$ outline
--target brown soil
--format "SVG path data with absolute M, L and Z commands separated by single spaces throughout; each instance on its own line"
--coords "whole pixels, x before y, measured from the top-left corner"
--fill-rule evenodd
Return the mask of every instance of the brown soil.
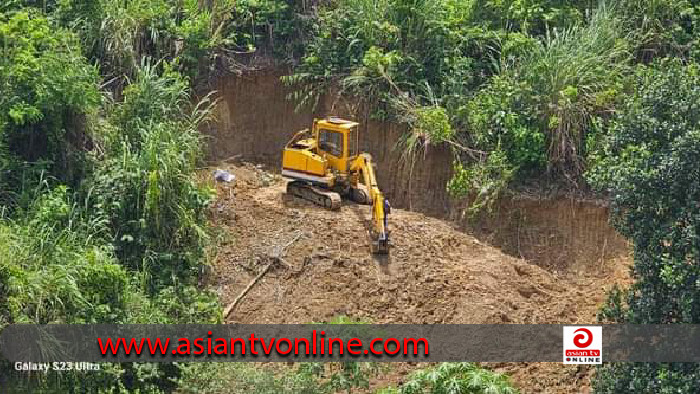
M 300 237 L 287 248 L 285 260 L 289 266 L 269 272 L 231 313 L 229 323 L 302 323 L 327 321 L 340 315 L 381 323 L 594 323 L 597 309 L 612 283 L 628 283 L 628 258 L 624 257 L 593 264 L 585 270 L 547 270 L 525 260 L 512 257 L 460 230 L 449 222 L 394 208 L 390 217 L 392 248 L 389 258 L 375 258 L 370 253 L 366 229 L 369 208 L 344 201 L 340 212 L 331 212 L 298 200 L 287 201 L 283 198 L 284 180 L 251 165 L 222 165 L 237 176 L 236 185 L 218 184 L 218 199 L 213 209 L 213 220 L 223 232 L 214 269 L 213 285 L 219 290 L 223 304 L 231 302 L 260 270 L 260 257 L 267 255 L 275 247 Z M 492 365 L 495 369 L 506 371 L 523 392 L 585 392 L 589 390 L 591 369 L 557 364 L 536 363 Z M 405 365 L 384 384 L 395 384 L 410 367 Z
M 291 91 L 279 79 L 290 70 L 274 68 L 236 75 L 224 75 L 214 81 L 221 102 L 217 106 L 216 122 L 209 123 L 203 131 L 208 135 L 208 158 L 214 162 L 233 157 L 243 160 L 267 165 L 274 169 L 280 168 L 282 148 L 298 130 L 310 127 L 314 116 L 340 115 L 359 122 L 358 134 L 360 150 L 370 153 L 377 168 L 377 177 L 383 191 L 394 207 L 407 209 L 454 222 L 484 243 L 495 246 L 506 254 L 525 259 L 550 271 L 573 272 L 577 270 L 585 271 L 605 260 L 626 256 L 629 250 L 626 241 L 608 225 L 609 214 L 604 202 L 554 192 L 548 188 L 522 188 L 517 194 L 500 200 L 489 214 L 474 218 L 464 214 L 464 201 L 451 199 L 447 192 L 446 184 L 452 177 L 454 156 L 447 145 L 431 145 L 413 165 L 405 159 L 400 143 L 406 132 L 406 125 L 372 120 L 367 108 L 359 108 L 355 100 L 339 100 L 331 91 L 320 100 L 314 111 L 308 108 L 297 112 L 295 103 L 286 98 Z

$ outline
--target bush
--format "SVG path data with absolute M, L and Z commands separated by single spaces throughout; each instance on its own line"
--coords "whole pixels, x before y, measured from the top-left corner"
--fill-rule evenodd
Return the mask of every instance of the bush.
M 85 131 L 82 125 L 85 114 L 96 110 L 99 100 L 96 69 L 88 64 L 82 56 L 75 36 L 64 29 L 52 29 L 47 19 L 35 12 L 15 12 L 11 14 L 0 14 L 0 84 L 2 92 L 0 99 L 0 147 L 3 147 L 5 160 L 13 160 L 12 173 L 0 175 L 10 189 L 20 189 L 24 171 L 22 161 L 40 164 L 61 180 L 75 185 L 83 175 Z
M 537 127 L 538 117 L 534 101 L 535 93 L 527 81 L 516 81 L 513 77 L 505 76 L 495 76 L 487 88 L 483 90 L 469 103 L 467 112 L 463 115 L 470 127 L 472 140 L 474 145 L 485 151 L 493 151 L 500 147 L 510 165 L 518 170 L 520 175 L 529 175 L 536 171 L 541 171 L 546 164 L 546 154 L 545 135 L 543 131 Z
M 585 10 L 596 6 L 597 1 L 572 1 L 550 0 L 476 0 L 474 7 L 477 13 L 475 18 L 485 25 L 491 28 L 525 33 L 530 35 L 543 36 L 557 29 L 566 29 L 583 23 Z
M 112 123 L 104 125 L 105 130 L 113 134 L 100 134 L 102 161 L 94 161 L 94 178 L 87 178 L 80 192 L 74 195 L 64 186 L 55 186 L 49 191 L 44 191 L 52 182 L 44 182 L 42 188 L 35 188 L 35 202 L 14 212 L 15 221 L 0 221 L 0 327 L 12 323 L 216 323 L 221 321 L 220 308 L 215 294 L 197 289 L 193 284 L 202 263 L 203 246 L 206 239 L 204 210 L 209 193 L 195 184 L 192 178 L 195 163 L 200 147 L 196 127 L 205 115 L 206 107 L 200 107 L 188 116 L 173 112 L 165 113 L 143 107 L 148 105 L 165 110 L 171 104 L 185 102 L 187 95 L 165 93 L 162 89 L 178 89 L 186 86 L 178 76 L 167 69 L 165 80 L 144 70 L 147 76 L 131 89 L 127 89 L 129 99 L 119 108 L 125 111 L 112 110 Z M 71 387 L 75 388 L 155 392 L 173 389 L 180 372 L 177 365 L 117 365 L 86 377 L 79 373 L 53 374 L 30 380 L 10 370 L 12 366 L 1 364 L 0 373 L 9 376 L 8 386 L 48 392 L 61 392 Z M 122 236 L 126 230 L 139 232 L 133 242 Z M 150 100 L 136 99 L 143 94 L 150 94 Z M 171 238 L 166 240 L 160 236 L 166 232 Z M 147 221 L 157 228 L 142 226 Z
M 467 197 L 471 199 L 467 212 L 472 215 L 484 210 L 491 212 L 494 205 L 506 190 L 515 172 L 502 149 L 496 149 L 488 155 L 484 161 L 474 163 L 468 166 L 463 165 L 457 161 L 454 165 L 454 173 L 447 185 L 448 192 L 454 197 Z
M 312 10 L 303 2 L 293 2 L 281 0 L 243 0 L 230 4 L 230 20 L 223 26 L 226 43 L 236 48 L 240 51 L 252 51 L 258 49 L 270 49 L 279 59 L 291 62 L 296 61 L 303 52 L 303 43 L 308 33 L 308 22 L 299 16 Z
M 206 227 L 206 209 L 212 196 L 212 191 L 197 184 L 192 177 L 200 156 L 202 143 L 198 128 L 211 111 L 206 100 L 187 113 L 189 91 L 186 81 L 164 64 L 163 76 L 159 76 L 155 66 L 146 66 L 141 69 L 135 82 L 125 90 L 123 103 L 115 105 L 111 122 L 103 127 L 105 152 L 98 162 L 90 190 L 96 201 L 94 208 L 103 212 L 108 217 L 117 255 L 123 264 L 142 272 L 145 287 L 155 292 L 161 284 L 170 285 L 180 283 L 191 284 L 197 276 L 207 238 Z
M 696 103 L 700 95 L 697 87 L 700 82 L 699 70 L 697 65 L 684 66 L 676 61 L 665 61 L 650 67 L 640 66 L 634 80 L 641 89 L 626 100 L 623 109 L 610 125 L 610 133 L 588 177 L 600 189 L 608 191 L 612 197 L 613 223 L 618 230 L 633 241 L 635 246 L 635 276 L 639 279 L 635 285 L 636 293 L 630 304 L 630 319 L 635 322 L 661 323 L 678 322 L 693 322 L 700 319 L 700 313 L 693 301 L 697 295 L 694 266 L 686 264 L 688 258 L 693 258 L 698 239 L 692 235 L 699 223 L 695 220 L 698 173 L 692 163 L 700 152 L 700 135 L 697 130 L 700 118 Z
M 337 81 L 343 86 L 343 93 L 361 98 L 372 104 L 390 104 L 391 98 L 401 92 L 405 92 L 420 105 L 434 104 L 427 96 L 426 86 L 440 100 L 450 101 L 450 107 L 459 105 L 462 95 L 467 94 L 497 70 L 500 57 L 500 49 L 508 40 L 508 35 L 493 31 L 486 31 L 473 20 L 473 3 L 465 0 L 416 1 L 396 0 L 346 2 L 321 9 L 304 57 L 291 78 L 285 80 L 296 87 L 294 98 L 303 103 L 312 103 Z M 519 45 L 510 45 L 506 53 L 518 52 Z M 514 34 L 512 42 L 524 40 L 521 35 Z M 385 117 L 392 118 L 398 114 L 391 110 Z M 364 77 L 360 82 L 356 77 Z
M 697 6 L 697 2 L 690 0 L 618 0 L 612 3 L 623 20 L 625 28 L 635 35 L 633 42 L 635 58 L 640 62 L 649 63 L 656 59 L 660 59 L 667 56 L 674 56 L 689 59 L 700 60 L 697 48 L 698 40 L 698 32 L 697 27 L 700 20 L 700 10 Z
M 257 394 L 321 394 L 330 393 L 319 380 L 316 374 L 306 368 L 309 363 L 301 363 L 299 367 L 271 370 L 258 366 L 252 366 L 247 363 L 193 363 L 183 365 L 183 372 L 178 381 L 178 391 L 186 394 L 207 393 L 219 394 L 245 392 L 253 392 Z
M 127 286 L 127 274 L 114 257 L 110 246 L 100 241 L 100 234 L 104 234 L 103 221 L 98 217 L 86 222 L 74 205 L 65 187 L 58 187 L 52 191 L 44 194 L 35 202 L 26 218 L 13 223 L 5 221 L 0 223 L 0 299 L 5 300 L 0 306 L 0 325 L 10 323 L 104 323 L 121 321 L 125 315 L 125 297 Z
M 600 7 L 588 26 L 574 27 L 552 35 L 539 47 L 520 61 L 516 67 L 493 79 L 488 87 L 478 94 L 463 115 L 467 119 L 475 146 L 484 150 L 490 150 L 499 145 L 507 154 L 509 160 L 518 171 L 519 178 L 546 171 L 577 184 L 584 169 L 585 142 L 593 130 L 592 123 L 595 117 L 604 115 L 614 107 L 616 98 L 622 89 L 622 79 L 626 73 L 629 54 L 625 38 L 620 35 L 621 24 L 610 11 Z
M 203 249 L 207 238 L 205 211 L 212 192 L 195 183 L 193 178 L 202 145 L 197 128 L 210 114 L 209 98 L 190 110 L 189 83 L 168 65 L 142 67 L 134 83 L 125 89 L 123 102 L 98 108 L 97 71 L 81 56 L 77 38 L 54 22 L 79 30 L 84 46 L 97 54 L 105 41 L 103 20 L 84 17 L 104 10 L 97 3 L 88 5 L 68 0 L 44 3 L 45 18 L 38 10 L 22 11 L 20 3 L 0 6 L 9 13 L 0 15 L 0 86 L 4 87 L 0 103 L 0 316 L 0 329 L 9 323 L 216 323 L 222 321 L 216 294 L 196 288 L 195 281 L 203 262 Z M 181 372 L 176 364 L 161 365 L 145 364 L 104 365 L 104 370 L 86 375 L 79 372 L 34 375 L 29 379 L 4 362 L 0 362 L 0 385 L 21 391 L 62 392 L 73 390 L 95 392 L 153 392 L 172 391 Z M 154 1 L 147 4 L 124 3 L 125 7 L 152 12 L 154 19 L 162 10 Z M 159 44 L 139 38 L 132 42 L 127 33 L 127 45 Z M 144 53 L 162 50 L 150 46 Z M 125 53 L 116 51 L 114 60 Z
M 700 239 L 696 235 L 700 227 L 700 206 L 696 203 L 700 198 L 700 173 L 697 166 L 700 156 L 700 113 L 698 106 L 700 99 L 700 69 L 696 64 L 684 65 L 678 60 L 665 60 L 648 67 L 640 66 L 633 78 L 638 90 L 626 98 L 621 109 L 610 125 L 609 134 L 597 155 L 588 177 L 597 188 L 610 193 L 612 224 L 634 243 L 634 284 L 626 294 L 626 307 L 607 308 L 605 318 L 637 324 L 686 323 L 700 323 L 700 310 L 696 301 L 700 296 L 696 251 L 700 248 Z M 611 392 L 619 389 L 646 392 L 682 392 L 696 386 L 700 377 L 697 366 L 677 364 L 608 365 L 600 371 L 597 386 L 598 392 Z
M 54 10 L 49 9 L 51 18 L 62 26 L 68 27 L 79 35 L 85 54 L 100 65 L 101 74 L 105 77 L 107 85 L 118 97 L 130 78 L 135 77 L 137 70 L 144 60 L 149 58 L 173 61 L 177 59 L 179 70 L 193 78 L 208 71 L 215 57 L 216 49 L 225 44 L 222 28 L 230 20 L 232 1 L 209 2 L 210 8 L 203 2 L 195 0 L 186 0 L 175 2 L 163 0 L 126 1 L 116 0 L 97 0 L 88 2 L 77 0 L 60 0 Z

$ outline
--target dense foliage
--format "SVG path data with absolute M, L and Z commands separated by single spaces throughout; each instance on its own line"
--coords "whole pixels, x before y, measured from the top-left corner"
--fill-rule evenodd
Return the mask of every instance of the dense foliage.
M 76 131 L 86 114 L 96 109 L 99 102 L 97 70 L 82 59 L 75 35 L 65 30 L 52 31 L 47 20 L 37 16 L 36 12 L 30 11 L 11 14 L 0 14 L 0 123 L 0 153 L 3 157 L 0 166 L 0 203 L 12 205 L 28 187 L 34 187 L 38 181 L 37 173 L 42 169 L 50 170 L 56 177 L 70 184 L 78 182 L 84 168 L 81 132 Z M 23 170 L 34 169 L 35 175 Z M 35 185 L 30 186 L 26 183 L 34 181 Z
M 445 394 L 454 393 L 477 394 L 515 394 L 519 392 L 511 386 L 506 375 L 497 374 L 481 368 L 471 363 L 462 363 L 442 363 L 436 366 L 417 371 L 411 374 L 408 380 L 398 389 L 389 389 L 382 392 L 384 394 Z
M 89 20 L 67 19 L 67 9 L 76 5 L 67 1 L 48 5 L 44 10 L 7 5 L 0 17 L 0 84 L 3 92 L 0 103 L 0 328 L 10 323 L 138 323 L 215 322 L 221 320 L 217 297 L 196 285 L 203 266 L 207 237 L 205 212 L 212 192 L 193 181 L 202 146 L 197 127 L 208 119 L 212 103 L 208 97 L 192 107 L 189 82 L 168 63 L 143 58 L 121 70 L 98 58 L 101 72 L 121 72 L 128 84 L 118 87 L 119 101 L 111 101 L 109 92 L 100 92 L 100 72 L 84 55 L 88 26 L 64 28 L 65 21 L 85 23 Z M 0 363 L 2 386 L 26 390 L 66 391 L 69 387 L 134 390 L 168 390 L 181 373 L 176 365 L 114 365 L 82 377 L 79 372 L 25 379 L 8 365 Z M 94 11 L 94 7 L 70 8 L 75 12 Z
M 301 363 L 297 366 L 278 370 L 276 374 L 272 374 L 264 368 L 253 368 L 244 363 L 223 363 L 211 365 L 194 364 L 186 367 L 186 374 L 190 377 L 179 387 L 182 393 L 224 393 L 253 392 L 261 394 L 320 394 L 366 392 L 375 392 L 379 394 L 419 394 L 426 393 L 441 394 L 454 393 L 477 394 L 516 394 L 518 391 L 512 387 L 505 375 L 496 373 L 469 363 L 441 363 L 435 366 L 417 370 L 399 387 L 389 387 L 373 391 L 369 390 L 369 379 L 381 373 L 381 368 L 368 362 L 355 363 L 344 366 L 325 363 Z
M 294 73 L 285 79 L 299 104 L 313 103 L 331 91 L 368 107 L 375 118 L 404 123 L 407 131 L 399 146 L 407 160 L 415 162 L 430 144 L 447 144 L 454 151 L 454 175 L 447 188 L 456 197 L 469 197 L 471 213 L 490 208 L 502 194 L 524 183 L 542 182 L 580 189 L 592 186 L 611 197 L 613 224 L 635 244 L 634 286 L 613 291 L 600 317 L 608 321 L 642 323 L 696 323 L 699 318 L 698 223 L 700 136 L 699 2 L 695 0 L 358 0 L 341 1 L 245 0 L 97 0 L 0 1 L 0 327 L 15 322 L 52 323 L 218 322 L 221 318 L 215 296 L 199 286 L 209 240 L 205 215 L 213 192 L 194 180 L 203 142 L 197 129 L 209 119 L 214 101 L 209 95 L 195 99 L 192 91 L 220 71 L 239 71 L 257 51 L 294 66 Z M 68 387 L 139 392 L 216 390 L 225 375 L 237 376 L 237 389 L 273 392 L 330 392 L 365 387 L 372 369 L 352 362 L 336 368 L 311 364 L 276 375 L 227 365 L 203 374 L 201 367 L 188 365 L 113 365 L 88 376 L 69 374 L 25 380 L 0 363 L 0 379 L 12 379 L 19 388 L 62 392 Z M 700 370 L 691 364 L 618 365 L 600 368 L 595 386 L 599 392 L 688 392 L 699 385 Z M 512 392 L 506 380 L 469 364 L 443 364 L 414 375 L 398 392 Z
M 156 67 L 146 66 L 139 73 L 135 81 L 124 90 L 124 100 L 111 108 L 110 123 L 104 127 L 105 151 L 96 167 L 89 192 L 94 196 L 95 208 L 103 211 L 110 222 L 117 255 L 124 264 L 141 270 L 153 282 L 149 286 L 157 290 L 159 284 L 173 284 L 183 280 L 187 282 L 196 276 L 206 238 L 204 227 L 206 208 L 212 195 L 211 191 L 196 185 L 192 177 L 198 162 L 202 142 L 197 128 L 211 112 L 207 100 L 182 117 L 182 110 L 189 106 L 189 91 L 186 80 L 166 66 L 163 75 L 158 75 Z
M 615 227 L 634 243 L 634 285 L 626 292 L 614 292 L 602 314 L 607 320 L 635 323 L 699 323 L 700 315 L 697 300 L 700 296 L 698 261 L 700 218 L 700 174 L 697 163 L 700 157 L 700 69 L 696 64 L 685 65 L 675 59 L 639 67 L 634 77 L 637 91 L 623 101 L 621 110 L 611 121 L 609 133 L 589 174 L 592 182 L 612 195 L 612 216 Z M 695 365 L 622 365 L 604 367 L 597 381 L 600 392 L 692 392 L 700 380 L 700 369 Z

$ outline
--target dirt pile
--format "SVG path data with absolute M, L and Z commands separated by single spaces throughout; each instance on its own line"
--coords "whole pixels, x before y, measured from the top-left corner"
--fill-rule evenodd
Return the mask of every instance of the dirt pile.
M 605 290 L 614 283 L 628 281 L 625 260 L 607 262 L 584 273 L 553 273 L 523 260 L 512 257 L 458 230 L 451 223 L 395 208 L 389 218 L 392 247 L 390 256 L 378 259 L 370 254 L 366 228 L 369 215 L 368 207 L 344 201 L 340 212 L 330 212 L 302 201 L 283 199 L 284 181 L 251 165 L 226 167 L 237 177 L 235 184 L 218 184 L 218 199 L 213 209 L 214 220 L 223 235 L 214 270 L 213 285 L 219 290 L 223 304 L 231 302 L 262 269 L 259 262 L 275 248 L 289 243 L 284 260 L 288 266 L 269 272 L 231 313 L 228 321 L 240 323 L 302 323 L 327 321 L 336 316 L 343 315 L 378 323 L 594 323 L 597 308 L 604 298 Z M 589 375 L 589 369 L 568 368 L 555 364 L 509 365 L 503 367 L 526 392 L 538 391 L 561 392 L 579 391 Z

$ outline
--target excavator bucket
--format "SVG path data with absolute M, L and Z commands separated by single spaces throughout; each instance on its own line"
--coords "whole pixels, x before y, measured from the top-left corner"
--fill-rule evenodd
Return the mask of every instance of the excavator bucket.
M 372 242 L 371 250 L 373 254 L 388 254 L 389 252 L 389 244 L 388 240 L 385 240 L 373 239 Z
M 371 252 L 374 254 L 388 254 L 389 252 L 390 246 L 388 234 L 383 235 L 373 231 L 369 231 L 369 235 L 371 240 Z

